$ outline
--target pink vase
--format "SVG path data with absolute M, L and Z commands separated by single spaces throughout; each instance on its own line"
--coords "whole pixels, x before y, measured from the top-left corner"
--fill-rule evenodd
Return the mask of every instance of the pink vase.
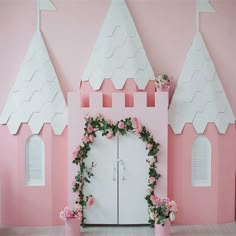
M 65 222 L 65 236 L 80 236 L 80 221 L 76 218 L 72 218 L 74 219 L 67 219 Z
M 155 236 L 170 236 L 170 223 L 169 219 L 166 219 L 166 222 L 164 226 L 160 225 L 161 224 L 156 224 L 155 227 Z

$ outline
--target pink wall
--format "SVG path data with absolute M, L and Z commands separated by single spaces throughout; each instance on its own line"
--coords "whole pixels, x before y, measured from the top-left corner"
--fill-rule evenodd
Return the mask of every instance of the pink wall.
M 10 134 L 5 126 L 1 127 L 0 140 L 6 141 L 5 145 L 1 145 L 0 168 L 0 176 L 2 184 L 1 188 L 2 194 L 2 224 L 13 225 L 34 225 L 38 226 L 43 225 L 54 225 L 62 223 L 59 217 L 59 212 L 67 203 L 67 136 L 67 129 L 63 132 L 62 136 L 55 136 L 52 132 L 50 125 L 45 125 L 40 133 L 45 145 L 45 186 L 33 187 L 25 186 L 25 143 L 28 137 L 32 135 L 27 125 L 23 125 L 17 135 L 13 136 Z
M 52 0 L 58 10 L 54 12 L 42 12 L 42 32 L 66 99 L 68 92 L 78 90 L 81 77 L 104 19 L 110 0 L 77 0 Z M 186 54 L 191 44 L 195 31 L 195 0 L 126 0 L 128 6 L 133 17 L 147 54 L 155 74 L 164 73 L 171 75 L 176 83 L 181 71 Z M 15 81 L 16 76 L 33 35 L 36 29 L 36 1 L 14 0 L 0 0 L 0 9 L 0 111 L 2 111 L 10 90 Z M 210 0 L 216 11 L 215 15 L 206 13 L 201 15 L 201 30 L 234 112 L 236 114 L 235 80 L 236 72 L 235 62 L 236 58 L 236 0 Z M 0 126 L 0 176 L 2 184 L 2 222 L 12 224 L 24 224 L 28 219 L 34 225 L 34 219 L 30 219 L 30 211 L 28 204 L 36 204 L 28 201 L 29 191 L 22 185 L 23 173 L 23 153 L 22 144 L 29 133 L 27 126 L 20 130 L 21 136 L 11 136 L 6 126 Z M 66 204 L 67 170 L 67 129 L 60 138 L 52 135 L 50 128 L 46 127 L 42 134 L 47 142 L 52 144 L 52 150 L 48 151 L 47 168 L 52 173 L 48 177 L 48 184 L 42 192 L 38 189 L 40 196 L 47 198 L 45 202 L 48 214 L 41 224 L 54 224 L 61 223 L 57 217 L 58 211 Z M 197 196 L 202 194 L 191 190 L 188 177 L 190 169 L 185 169 L 185 164 L 189 163 L 186 154 L 189 147 L 186 147 L 186 141 L 180 136 L 175 136 L 169 130 L 169 150 L 170 154 L 169 169 L 170 176 L 169 185 L 169 192 L 179 204 L 180 209 L 186 210 L 179 213 L 177 220 L 180 223 L 185 221 L 191 223 L 188 216 L 193 205 L 188 200 L 189 196 Z M 230 202 L 225 203 L 227 195 L 222 191 L 234 187 L 226 184 L 234 173 L 230 173 L 230 175 L 213 180 L 214 185 L 212 189 L 204 190 L 206 195 L 210 197 L 217 191 L 219 197 L 212 200 L 211 205 L 214 209 L 215 217 L 211 214 L 208 219 L 223 222 L 217 211 L 226 211 L 227 219 L 231 219 L 232 215 Z M 211 138 L 211 142 L 215 144 L 220 143 L 223 147 L 231 145 L 235 138 L 232 129 L 228 130 L 229 137 L 234 137 L 229 143 L 227 138 L 218 139 L 213 137 L 214 131 L 211 126 L 206 129 Z M 225 173 L 232 160 L 225 162 L 221 158 L 213 166 L 214 173 Z M 192 128 L 188 126 L 184 131 L 190 137 L 195 137 Z M 137 89 L 129 83 L 125 90 L 127 94 Z M 219 158 L 225 150 L 214 153 L 214 157 Z M 82 87 L 82 93 L 90 90 L 85 83 Z M 23 205 L 19 207 L 19 199 L 25 199 Z M 25 209 L 26 216 L 21 214 L 20 209 Z M 108 96 L 114 88 L 109 87 Z M 172 95 L 175 85 L 170 90 L 170 95 Z M 110 102 L 109 97 L 105 105 L 109 106 Z M 193 219 L 198 220 L 197 211 Z M 219 200 L 219 208 L 215 206 Z M 187 162 L 178 161 L 181 158 Z M 46 211 L 45 207 L 39 210 Z M 128 105 L 132 105 L 129 99 Z M 215 184 L 219 184 L 218 190 Z M 185 207 L 182 203 L 188 203 Z M 199 205 L 199 211 L 203 208 Z M 228 159 L 233 158 L 230 154 Z M 188 186 L 186 191 L 184 186 Z
M 16 138 L 12 138 L 12 136 L 6 126 L 2 126 L 0 129 L 1 130 L 0 135 L 0 140 L 4 141 L 0 146 L 1 153 L 0 158 L 0 166 L 1 190 L 1 211 L 2 215 L 1 219 L 2 223 L 7 222 L 11 222 L 11 224 L 17 224 L 17 184 L 16 180 L 18 177 L 18 167 L 17 169 L 18 161 L 18 151 L 17 144 L 18 140 Z
M 211 144 L 211 160 L 212 158 L 211 167 L 212 174 L 211 172 L 212 183 L 211 187 L 192 187 L 191 180 L 192 143 L 197 136 L 193 126 L 189 124 L 190 125 L 186 125 L 181 135 L 175 135 L 169 126 L 169 141 L 168 145 L 169 159 L 168 191 L 170 196 L 178 202 L 179 206 L 179 211 L 176 223 L 183 224 L 199 224 L 222 223 L 234 221 L 235 213 L 235 156 L 236 152 L 234 147 L 236 135 L 234 124 L 228 127 L 226 135 L 219 135 L 219 134 L 214 124 L 210 124 L 208 125 L 204 134 L 209 140 Z
M 236 154 L 235 143 L 236 137 L 235 126 L 231 125 L 227 131 L 227 136 L 220 135 L 218 142 L 219 160 L 219 164 L 218 168 L 219 172 L 218 179 L 219 186 L 218 193 L 219 196 L 218 201 L 218 222 L 222 223 L 234 221 L 236 214 L 235 208 L 236 200 L 235 202 L 236 196 L 236 188 L 235 190 L 236 180 L 235 178 L 236 174 Z
M 65 95 L 70 91 L 78 90 L 81 77 L 101 28 L 105 15 L 111 0 L 76 1 L 72 0 L 51 0 L 57 8 L 57 11 L 42 12 L 42 22 L 41 26 L 42 32 Z M 186 54 L 191 44 L 196 29 L 195 12 L 195 0 L 126 0 L 147 54 L 155 74 L 162 73 L 167 73 L 172 76 L 176 82 L 180 74 Z M 0 25 L 1 33 L 0 42 L 1 48 L 0 59 L 1 65 L 0 70 L 1 74 L 0 79 L 0 111 L 1 111 L 18 72 L 24 56 L 34 33 L 36 29 L 36 1 L 14 0 L 1 0 L 0 5 Z M 235 74 L 236 76 L 235 59 L 236 51 L 234 37 L 236 33 L 236 2 L 233 0 L 209 0 L 217 11 L 214 14 L 206 13 L 201 14 L 201 30 L 207 46 L 212 56 L 218 72 L 235 114 L 236 114 L 236 102 L 234 88 L 236 85 Z M 171 96 L 174 89 L 174 85 L 171 91 Z

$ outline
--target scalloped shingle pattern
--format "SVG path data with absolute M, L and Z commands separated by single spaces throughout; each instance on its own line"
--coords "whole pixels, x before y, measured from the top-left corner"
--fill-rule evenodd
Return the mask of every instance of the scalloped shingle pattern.
M 188 123 L 192 123 L 197 133 L 203 134 L 208 123 L 215 123 L 219 133 L 224 134 L 226 131 L 229 124 L 235 122 L 235 118 L 228 100 L 226 96 L 222 85 L 216 71 L 213 63 L 200 32 L 197 32 L 195 36 L 191 47 L 188 53 L 179 79 L 169 108 L 169 123 L 175 134 L 181 134 L 185 124 Z
M 36 32 L 32 40 L 29 48 L 14 85 L 10 93 L 4 108 L 0 117 L 0 123 L 7 125 L 11 134 L 16 134 L 19 128 L 22 123 L 28 123 L 29 126 L 33 134 L 38 134 L 45 123 L 50 123 L 55 134 L 60 136 L 67 124 L 67 106 L 55 71 L 49 57 L 47 50 L 40 32 Z
M 153 71 L 147 57 L 141 41 L 130 13 L 124 0 L 113 0 L 105 18 L 102 28 L 86 68 L 82 77 L 82 81 L 89 81 L 94 90 L 98 90 L 102 84 L 104 79 L 111 79 L 116 89 L 122 89 L 127 79 L 131 78 L 134 79 L 139 89 L 145 89 L 146 86 L 149 80 L 154 80 L 155 78 Z

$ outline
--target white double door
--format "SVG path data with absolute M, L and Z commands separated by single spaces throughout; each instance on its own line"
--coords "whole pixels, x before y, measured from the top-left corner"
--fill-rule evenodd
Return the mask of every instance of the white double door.
M 91 147 L 86 163 L 89 167 L 93 161 L 95 164 L 93 171 L 94 175 L 91 179 L 91 183 L 86 183 L 84 190 L 85 195 L 93 195 L 95 200 L 94 205 L 91 207 L 87 206 L 84 211 L 86 219 L 85 224 L 147 224 L 148 220 L 148 213 L 147 204 L 145 199 L 148 180 L 148 175 L 149 167 L 146 161 L 147 157 L 147 151 L 145 145 L 136 135 L 132 134 L 125 136 L 121 136 L 111 139 L 103 138 L 99 132 L 94 143 Z

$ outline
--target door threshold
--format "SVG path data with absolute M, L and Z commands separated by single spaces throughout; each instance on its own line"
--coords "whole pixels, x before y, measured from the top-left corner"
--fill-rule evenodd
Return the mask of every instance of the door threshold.
M 149 224 L 86 224 L 82 227 L 86 228 L 91 227 L 143 227 L 145 226 L 149 227 L 153 227 Z

